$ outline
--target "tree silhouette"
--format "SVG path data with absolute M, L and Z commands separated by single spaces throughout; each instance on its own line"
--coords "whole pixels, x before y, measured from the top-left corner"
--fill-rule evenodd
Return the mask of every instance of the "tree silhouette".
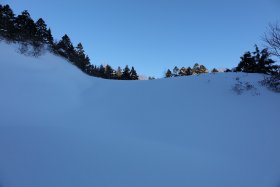
M 257 45 L 255 46 L 255 50 L 253 53 L 249 52 L 246 52 L 241 58 L 241 60 L 236 69 L 237 72 L 258 73 L 268 74 L 272 74 L 277 71 L 278 66 L 274 65 L 272 65 L 276 62 L 274 60 L 270 59 L 270 54 L 268 51 L 268 49 L 264 49 L 260 51 Z
M 132 67 L 130 73 L 130 80 L 138 80 L 138 76 L 136 71 L 132 65 Z
M 33 20 L 30 16 L 29 12 L 26 10 L 22 12 L 21 15 L 18 15 L 15 20 L 15 28 L 18 40 L 24 42 L 29 42 L 34 41 L 34 40 L 36 37 L 36 33 L 37 31 L 36 26 Z
M 122 76 L 122 80 L 130 80 L 131 79 L 130 74 L 130 67 L 129 69 L 128 65 L 126 65 L 123 71 Z
M 0 36 L 1 36 L 9 40 L 15 39 L 16 32 L 14 26 L 15 19 L 14 14 L 12 10 L 9 5 L 5 5 L 5 6 L 0 5 Z
M 169 68 L 165 74 L 165 77 L 168 78 L 172 77 L 172 73 L 170 69 Z

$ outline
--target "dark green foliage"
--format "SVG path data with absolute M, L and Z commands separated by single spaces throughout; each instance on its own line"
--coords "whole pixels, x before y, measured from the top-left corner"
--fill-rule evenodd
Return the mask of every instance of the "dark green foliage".
M 165 78 L 169 78 L 172 77 L 172 73 L 170 69 L 169 68 L 165 74 Z
M 169 69 L 168 69 L 166 73 L 165 74 L 165 78 L 180 76 L 189 76 L 195 74 L 207 73 L 208 72 L 207 68 L 203 65 L 199 65 L 197 62 L 196 64 L 194 64 L 193 68 L 189 67 L 188 68 L 182 67 L 180 70 L 176 65 L 174 68 L 172 73 Z
M 265 86 L 273 91 L 280 93 L 280 73 L 276 73 L 278 74 L 275 74 L 265 78 L 262 82 L 261 80 L 261 84 Z
M 33 20 L 30 16 L 30 15 L 27 10 L 26 10 L 22 12 L 22 14 L 17 16 L 15 20 L 15 26 L 16 38 L 18 41 L 25 42 L 32 42 L 34 41 L 36 37 L 36 33 L 37 31 L 36 26 Z
M 218 73 L 219 71 L 215 68 L 210 72 L 214 73 Z
M 5 39 L 6 41 L 15 42 L 19 43 L 19 52 L 27 55 L 32 54 L 35 56 L 41 55 L 42 50 L 44 46 L 51 52 L 52 52 L 59 56 L 66 58 L 70 62 L 76 66 L 81 70 L 91 76 L 101 77 L 106 79 L 131 80 L 138 80 L 138 76 L 136 71 L 133 66 L 131 71 L 127 65 L 123 71 L 119 66 L 116 72 L 109 64 L 105 66 L 101 65 L 98 67 L 91 64 L 88 56 L 86 55 L 82 44 L 80 42 L 75 49 L 69 37 L 66 33 L 57 44 L 55 43 L 52 34 L 51 29 L 46 27 L 48 26 L 42 18 L 41 18 L 34 22 L 27 10 L 23 11 L 21 14 L 16 17 L 13 12 L 9 5 L 4 5 L 4 6 L 0 4 L 0 40 Z M 33 47 L 33 51 L 31 53 L 29 46 Z
M 123 69 L 122 80 L 130 80 L 130 69 L 127 64 L 126 67 Z
M 176 65 L 173 69 L 173 76 L 175 77 L 179 76 L 179 69 Z
M 47 44 L 49 44 L 53 49 L 54 45 L 53 47 L 54 43 L 54 41 L 50 27 L 47 31 Z
M 199 65 L 198 63 L 194 64 L 192 71 L 193 73 L 194 74 L 198 74 L 207 73 L 208 72 L 207 68 L 203 65 Z
M 194 75 L 195 74 L 199 74 L 200 72 L 200 67 L 198 63 L 195 63 L 192 69 Z
M 224 72 L 231 72 L 233 71 L 227 68 Z
M 105 69 L 103 65 L 100 65 L 98 69 L 99 74 L 98 72 L 99 77 L 103 78 L 107 77 L 105 75 Z
M 241 60 L 237 67 L 236 66 L 236 71 L 239 72 L 246 72 L 250 73 L 254 72 L 254 68 L 256 67 L 256 63 L 254 59 L 251 54 L 251 52 L 246 52 L 241 58 Z
M 192 75 L 193 73 L 193 71 L 191 67 L 188 67 L 186 70 L 185 75 L 188 76 Z
M 269 55 L 268 49 L 264 49 L 260 51 L 258 47 L 256 46 L 255 45 L 255 50 L 253 53 L 249 52 L 247 52 L 241 57 L 241 61 L 240 62 L 236 68 L 237 73 L 238 72 L 255 73 L 272 74 L 276 71 L 278 66 L 274 65 L 272 65 L 276 62 L 270 58 L 270 53 Z
M 45 44 L 48 43 L 49 33 L 47 29 L 47 26 L 45 22 L 41 17 L 36 23 L 36 31 L 35 40 L 41 43 L 41 44 Z
M 104 72 L 105 76 L 104 78 L 109 79 L 115 79 L 115 72 L 113 68 L 109 65 L 106 65 L 105 68 Z
M 116 73 L 116 79 L 121 80 L 122 76 L 122 71 L 121 67 L 118 67 Z
M 207 68 L 203 65 L 200 65 L 199 68 L 199 74 L 206 73 L 208 72 Z
M 14 25 L 15 19 L 14 14 L 12 10 L 9 5 L 3 5 L 5 6 L 0 5 L 0 36 L 1 36 L 8 40 L 12 40 L 14 39 L 16 35 Z
M 178 75 L 179 73 L 179 76 L 185 76 L 186 74 L 186 68 L 182 67 L 179 71 Z
M 65 58 L 67 58 L 69 61 L 74 62 L 75 60 L 75 51 L 72 43 L 70 39 L 67 34 L 65 34 L 60 41 L 56 44 L 55 49 L 57 53 Z
M 130 80 L 138 80 L 138 76 L 136 71 L 135 70 L 133 66 L 132 67 L 130 73 Z
M 75 65 L 83 71 L 86 72 L 88 71 L 88 68 L 90 64 L 90 60 L 88 56 L 85 55 L 85 52 L 81 43 L 80 42 L 77 46 L 75 51 L 74 54 L 73 60 Z M 70 52 L 72 52 L 71 50 Z

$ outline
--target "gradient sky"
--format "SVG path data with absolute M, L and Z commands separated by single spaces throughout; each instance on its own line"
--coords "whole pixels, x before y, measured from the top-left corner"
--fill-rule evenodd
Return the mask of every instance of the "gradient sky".
M 208 68 L 231 68 L 237 65 L 240 57 L 245 51 L 253 50 L 254 44 L 262 44 L 261 37 L 269 24 L 280 20 L 280 0 L 274 0 L 153 0 L 44 0 L 0 0 L 0 4 L 9 4 L 17 15 L 24 10 L 28 10 L 33 19 L 43 18 L 52 30 L 55 39 L 60 39 L 65 33 L 69 35 L 74 45 L 81 41 L 93 64 L 111 64 L 115 69 L 119 66 L 123 67 L 127 64 L 135 67 L 138 73 L 149 76 L 162 77 L 167 68 L 172 68 L 176 65 L 180 67 L 191 66 L 195 63 L 203 64 Z

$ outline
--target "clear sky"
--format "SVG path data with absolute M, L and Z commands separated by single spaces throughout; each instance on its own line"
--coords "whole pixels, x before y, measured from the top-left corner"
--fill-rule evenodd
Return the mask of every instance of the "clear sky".
M 139 74 L 151 76 L 162 77 L 165 70 L 172 68 L 176 65 L 180 67 L 191 66 L 195 63 L 204 64 L 208 69 L 217 68 L 233 67 L 237 65 L 240 57 L 245 51 L 252 50 L 255 43 L 261 45 L 261 36 L 266 30 L 269 23 L 280 21 L 280 0 L 274 0 L 153 0 L 43 0 L 0 0 L 1 4 L 9 4 L 17 15 L 24 10 L 28 10 L 33 19 L 43 18 L 51 29 L 55 38 L 60 39 L 65 33 L 69 35 L 74 45 L 81 41 L 93 64 L 111 64 L 115 69 L 119 66 L 123 67 L 127 64 L 135 67 Z

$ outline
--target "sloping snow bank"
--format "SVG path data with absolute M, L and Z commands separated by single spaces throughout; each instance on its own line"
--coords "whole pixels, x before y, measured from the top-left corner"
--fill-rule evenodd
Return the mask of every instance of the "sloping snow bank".
M 120 81 L 104 80 L 87 76 L 63 59 L 49 54 L 36 58 L 24 56 L 15 52 L 17 46 L 0 43 L 0 187 L 68 187 L 87 186 L 110 187 L 187 187 L 223 187 L 227 186 L 238 187 L 278 187 L 280 183 L 280 121 L 279 117 L 280 95 L 259 86 L 258 81 L 262 79 L 262 74 L 223 73 L 148 81 Z M 232 90 L 237 80 L 252 84 L 254 88 L 239 95 Z

